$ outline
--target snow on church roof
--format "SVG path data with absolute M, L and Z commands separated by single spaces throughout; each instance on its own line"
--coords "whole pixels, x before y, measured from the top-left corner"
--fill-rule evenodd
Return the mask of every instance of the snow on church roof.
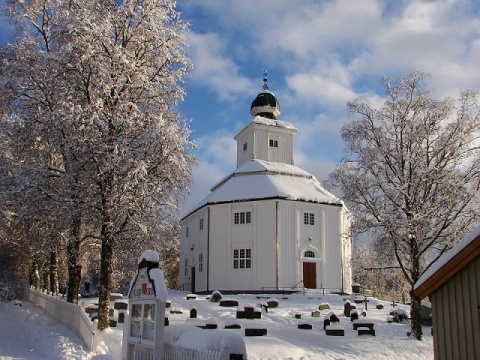
M 319 203 L 337 205 L 343 205 L 342 201 L 337 197 L 325 190 L 313 175 L 293 165 L 257 160 L 251 160 L 242 165 L 214 186 L 211 190 L 212 192 L 201 201 L 189 212 L 187 216 L 198 209 L 208 204 L 214 204 L 268 199 L 277 198 L 289 200 Z
M 272 119 L 267 118 L 257 115 L 257 117 L 256 115 L 252 121 L 252 122 L 262 124 L 273 126 L 282 127 L 284 128 L 296 130 L 296 128 L 290 123 L 282 120 Z

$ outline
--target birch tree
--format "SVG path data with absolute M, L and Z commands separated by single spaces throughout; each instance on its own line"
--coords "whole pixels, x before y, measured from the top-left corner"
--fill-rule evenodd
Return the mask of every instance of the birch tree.
M 61 5 L 61 1 L 49 0 L 40 2 L 31 1 L 9 0 L 8 5 L 8 13 L 16 26 L 15 39 L 2 50 L 2 99 L 4 103 L 4 124 L 9 124 L 11 129 L 8 133 L 13 162 L 22 165 L 15 174 L 21 185 L 20 191 L 30 194 L 30 200 L 44 198 L 49 200 L 48 215 L 51 223 L 56 223 L 57 231 L 65 232 L 67 241 L 68 273 L 69 271 L 67 300 L 71 302 L 77 298 L 81 275 L 81 270 L 79 249 L 81 240 L 82 199 L 88 198 L 81 188 L 84 172 L 85 157 L 81 156 L 80 149 L 73 140 L 78 132 L 71 121 L 67 121 L 63 108 L 66 103 L 66 96 L 71 91 L 72 73 L 66 66 L 65 54 L 59 51 L 65 39 L 54 36 L 58 30 L 58 10 Z M 32 206 L 31 212 L 39 211 Z M 52 240 L 59 237 L 52 235 Z
M 119 2 L 104 0 L 30 2 L 26 9 L 23 1 L 11 0 L 12 7 L 25 13 L 35 10 L 29 21 L 38 33 L 31 46 L 20 47 L 31 52 L 32 65 L 25 61 L 26 56 L 7 57 L 7 65 L 19 67 L 17 73 L 27 80 L 10 92 L 19 105 L 13 113 L 22 113 L 21 120 L 33 119 L 51 137 L 54 154 L 60 154 L 61 166 L 48 168 L 59 177 L 65 177 L 66 191 L 60 198 L 70 206 L 68 211 L 72 242 L 70 265 L 78 264 L 81 240 L 87 237 L 98 237 L 101 243 L 101 253 L 99 298 L 99 329 L 109 327 L 108 312 L 115 252 L 125 244 L 142 246 L 156 228 L 150 226 L 155 215 L 159 224 L 165 224 L 175 212 L 178 197 L 185 193 L 194 161 L 188 125 L 175 108 L 184 96 L 183 79 L 191 65 L 184 52 L 188 24 L 183 22 L 171 1 L 148 0 Z M 34 81 L 32 91 L 27 87 L 32 85 L 29 68 L 35 80 L 47 73 L 52 81 Z M 85 233 L 86 228 L 92 228 L 92 222 L 97 230 L 90 234 Z M 83 224 L 89 216 L 88 227 Z M 37 114 L 38 108 L 46 110 Z M 32 94 L 40 94 L 32 99 Z
M 121 5 L 106 1 L 83 1 L 68 7 L 68 13 L 61 18 L 70 20 L 61 27 L 66 31 L 61 35 L 75 39 L 68 45 L 79 81 L 72 102 L 73 106 L 68 108 L 70 118 L 76 119 L 83 131 L 82 140 L 91 162 L 91 171 L 94 172 L 96 201 L 100 214 L 101 259 L 99 295 L 99 329 L 108 328 L 108 315 L 110 287 L 113 270 L 113 252 L 119 241 L 148 235 L 145 219 L 150 213 L 157 214 L 173 207 L 177 196 L 185 191 L 193 161 L 188 151 L 192 148 L 188 128 L 173 108 L 183 97 L 184 91 L 181 82 L 189 67 L 189 62 L 184 53 L 186 24 L 180 18 L 170 1 L 147 0 L 143 1 L 124 1 Z
M 354 214 L 357 231 L 368 231 L 373 235 L 378 249 L 394 258 L 410 287 L 412 327 L 412 334 L 418 339 L 422 339 L 420 299 L 413 294 L 414 283 L 439 257 L 453 246 L 479 219 L 480 154 L 479 149 L 480 122 L 477 93 L 464 91 L 458 99 L 435 99 L 425 85 L 426 74 L 413 70 L 408 76 L 394 80 L 385 78 L 384 83 L 387 91 L 385 103 L 377 109 L 371 105 L 368 99 L 360 98 L 347 104 L 353 120 L 342 128 L 342 137 L 345 142 L 346 156 L 330 177 L 330 182 L 341 189 L 350 208 Z

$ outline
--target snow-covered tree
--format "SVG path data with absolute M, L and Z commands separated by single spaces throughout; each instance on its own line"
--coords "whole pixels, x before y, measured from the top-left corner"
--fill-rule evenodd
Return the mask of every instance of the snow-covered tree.
M 420 300 L 413 293 L 414 284 L 419 278 L 438 258 L 455 244 L 479 219 L 480 155 L 479 147 L 480 121 L 477 95 L 470 91 L 463 92 L 459 99 L 434 99 L 424 83 L 426 75 L 419 71 L 413 71 L 406 77 L 395 80 L 383 79 L 387 90 L 387 100 L 377 109 L 371 105 L 368 99 L 360 98 L 347 104 L 353 119 L 342 128 L 342 136 L 346 144 L 346 156 L 330 178 L 331 183 L 341 189 L 348 204 L 355 217 L 356 230 L 371 232 L 376 242 L 377 250 L 392 256 L 410 285 L 412 325 L 412 332 L 416 338 L 422 339 Z
M 84 239 L 98 238 L 101 244 L 99 329 L 108 327 L 109 298 L 114 267 L 114 251 L 126 246 L 143 246 L 152 236 L 152 217 L 157 216 L 157 226 L 172 221 L 171 214 L 175 212 L 178 197 L 184 194 L 190 178 L 190 170 L 194 163 L 188 125 L 174 108 L 184 95 L 183 79 L 191 65 L 184 52 L 187 23 L 183 22 L 170 0 L 116 1 L 102 0 L 25 2 L 18 0 L 10 0 L 11 7 L 22 25 L 26 22 L 36 30 L 35 35 L 26 35 L 6 51 L 4 66 L 10 75 L 6 93 L 11 98 L 9 117 L 15 116 L 20 122 L 34 125 L 33 139 L 46 140 L 48 153 L 60 162 L 56 167 L 43 162 L 43 179 L 50 178 L 49 187 L 42 187 L 46 195 L 56 198 L 65 209 L 71 242 L 67 244 L 69 267 L 73 270 L 80 265 L 81 244 Z M 75 283 L 79 282 L 80 269 L 76 270 Z M 71 285 L 72 291 L 79 286 Z
M 10 128 L 7 134 L 12 163 L 20 166 L 14 174 L 21 191 L 27 194 L 34 203 L 49 201 L 48 212 L 42 211 L 50 219 L 44 219 L 45 223 L 55 224 L 57 234 L 49 237 L 57 241 L 59 232 L 65 234 L 67 251 L 69 275 L 68 300 L 72 301 L 77 297 L 80 278 L 79 249 L 81 239 L 82 199 L 87 198 L 81 188 L 83 179 L 81 176 L 85 159 L 80 156 L 80 151 L 73 140 L 77 134 L 71 122 L 66 120 L 62 111 L 72 78 L 67 68 L 64 55 L 58 51 L 61 45 L 54 36 L 58 21 L 57 16 L 60 3 L 56 1 L 30 2 L 11 0 L 8 4 L 9 14 L 17 26 L 14 43 L 6 45 L 2 52 L 2 98 L 4 102 L 4 113 L 3 120 Z M 39 210 L 31 206 L 31 212 L 35 213 Z
M 399 302 L 405 302 L 409 294 L 410 288 L 398 265 L 391 265 L 395 264 L 388 255 L 377 251 L 366 244 L 355 244 L 352 259 L 352 271 L 354 275 L 354 281 L 360 283 L 362 288 L 370 290 L 372 295 L 381 299 Z
M 99 329 L 108 327 L 108 313 L 111 278 L 113 271 L 113 251 L 118 241 L 129 241 L 140 236 L 148 236 L 149 229 L 145 225 L 147 216 L 164 211 L 176 204 L 176 196 L 183 192 L 190 177 L 190 168 L 193 164 L 193 159 L 189 154 L 192 145 L 188 139 L 189 133 L 188 128 L 174 108 L 178 101 L 182 100 L 184 90 L 181 81 L 189 67 L 189 62 L 184 53 L 186 24 L 182 22 L 170 1 L 124 1 L 120 6 L 113 2 L 83 1 L 68 9 L 68 22 L 61 27 L 66 31 L 61 36 L 70 36 L 74 40 L 68 45 L 79 81 L 70 106 L 64 110 L 84 129 L 82 138 L 92 163 L 101 224 L 100 236 L 102 242 L 101 271 L 99 291 Z

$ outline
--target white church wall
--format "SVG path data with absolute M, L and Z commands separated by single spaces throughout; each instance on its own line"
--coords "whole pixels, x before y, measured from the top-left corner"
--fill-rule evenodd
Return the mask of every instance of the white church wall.
M 344 208 L 342 210 L 342 238 L 343 242 L 344 274 L 344 288 L 347 292 L 351 292 L 352 278 L 352 267 L 351 263 L 352 251 L 352 238 L 351 231 L 352 217 L 350 213 Z
M 182 221 L 182 229 L 180 253 L 180 285 L 184 284 L 188 284 L 187 289 L 192 290 L 193 275 L 195 278 L 195 290 L 205 288 L 207 279 L 207 272 L 205 259 L 207 255 L 208 217 L 208 210 L 206 207 L 191 215 Z
M 255 283 L 254 289 L 268 288 L 271 289 L 276 287 L 276 271 L 277 267 L 276 250 L 276 224 L 275 207 L 276 201 L 272 200 L 254 202 L 255 206 L 255 213 L 254 220 L 256 225 L 254 237 L 255 247 L 254 257 Z
M 325 207 L 323 208 L 324 216 L 325 238 L 325 245 L 326 263 L 323 269 L 324 271 L 324 287 L 340 290 L 342 286 L 341 281 L 342 264 L 341 257 L 341 208 L 336 206 Z
M 253 133 L 244 134 L 242 138 L 237 140 L 237 167 L 253 158 L 254 158 L 253 151 L 254 153 L 254 135 Z
M 209 285 L 210 290 L 228 290 L 227 284 L 231 284 L 230 273 L 230 262 L 232 258 L 231 251 L 232 251 L 230 242 L 231 232 L 231 226 L 229 225 L 233 219 L 231 219 L 231 213 L 229 203 L 224 205 L 215 205 L 210 207 L 210 235 L 209 246 L 210 252 L 208 257 L 209 265 Z
M 298 259 L 297 245 L 298 237 L 298 212 L 296 208 L 296 203 L 291 201 L 279 201 L 278 215 L 279 229 L 279 288 L 294 287 L 300 280 L 297 267 Z

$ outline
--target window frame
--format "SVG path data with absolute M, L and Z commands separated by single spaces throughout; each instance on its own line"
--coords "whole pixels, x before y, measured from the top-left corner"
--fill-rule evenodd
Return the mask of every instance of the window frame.
M 233 220 L 234 225 L 248 225 L 252 223 L 252 211 L 248 210 L 249 211 L 238 211 L 234 212 L 234 222 Z
M 235 270 L 247 270 L 252 269 L 252 264 L 253 266 L 252 259 L 253 259 L 252 254 L 252 249 L 250 248 L 236 248 L 238 249 L 233 249 L 233 259 L 232 268 Z
M 303 224 L 306 225 L 315 225 L 315 213 L 304 212 L 303 215 Z

